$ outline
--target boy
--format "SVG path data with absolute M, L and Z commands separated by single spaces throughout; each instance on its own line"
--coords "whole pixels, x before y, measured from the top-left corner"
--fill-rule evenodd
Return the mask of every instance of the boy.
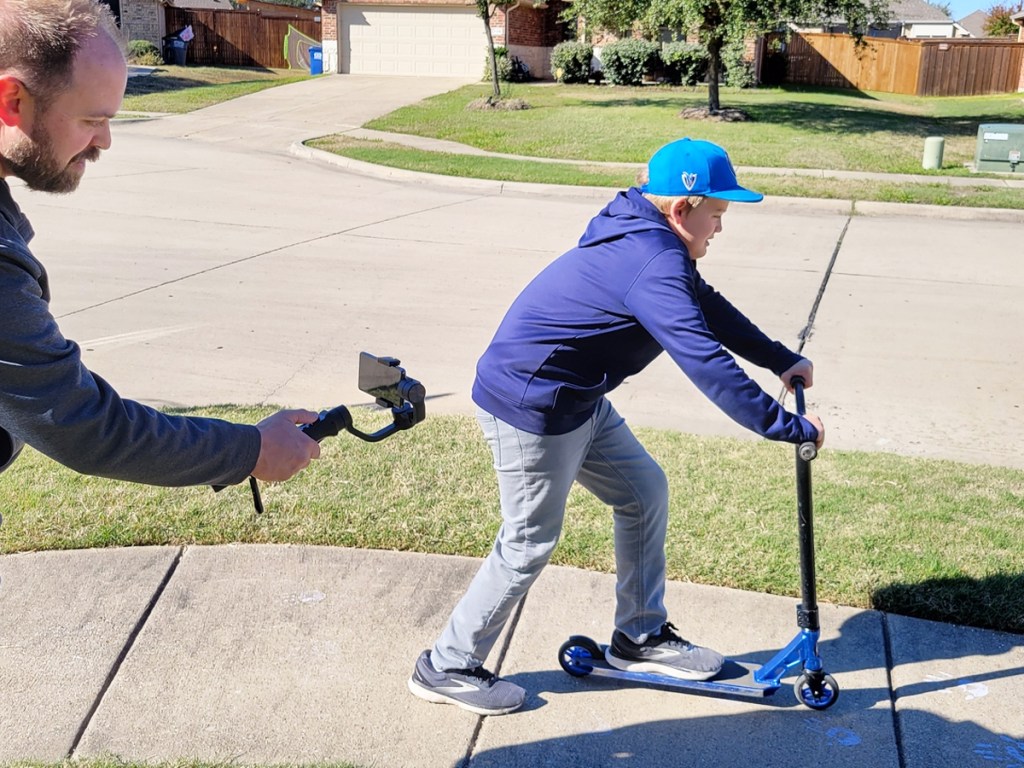
M 817 417 L 792 415 L 748 377 L 725 348 L 779 375 L 788 389 L 793 375 L 812 385 L 812 363 L 771 340 L 701 279 L 695 262 L 705 256 L 730 202 L 759 202 L 764 196 L 740 186 L 726 152 L 710 142 L 682 139 L 662 147 L 649 161 L 647 183 L 621 193 L 591 221 L 578 246 L 550 264 L 517 297 L 478 364 L 473 394 L 479 422 L 491 448 L 498 477 L 503 522 L 493 548 L 432 649 L 421 653 L 408 685 L 412 693 L 431 702 L 454 704 L 479 714 L 505 714 L 522 706 L 525 690 L 488 672 L 482 665 L 509 616 L 548 561 L 560 535 L 567 496 L 575 480 L 613 508 L 617 579 L 615 627 L 606 660 L 618 669 L 655 672 L 684 679 L 706 680 L 718 673 L 725 659 L 718 653 L 683 640 L 668 619 L 664 603 L 668 489 L 664 474 L 604 396 L 666 350 L 692 382 L 732 419 L 768 439 L 822 444 L 824 429 Z

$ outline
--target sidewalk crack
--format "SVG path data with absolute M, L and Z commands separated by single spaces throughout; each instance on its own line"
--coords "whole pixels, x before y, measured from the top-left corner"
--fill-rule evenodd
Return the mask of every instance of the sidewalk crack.
M 179 547 L 177 552 L 160 583 L 157 587 L 147 606 L 133 628 L 110 670 L 93 703 L 86 714 L 67 754 L 67 759 L 72 760 L 76 759 L 76 753 L 81 742 L 106 694 L 119 672 L 122 665 L 161 597 L 170 580 L 176 571 L 184 552 L 184 547 Z
M 521 599 L 509 621 L 505 640 L 498 652 L 497 660 L 494 667 L 494 674 L 499 676 L 516 628 L 528 597 L 528 593 Z M 478 716 L 476 724 L 470 738 L 463 759 L 457 764 L 459 768 L 469 768 L 471 763 L 482 728 L 487 717 Z
M 906 762 L 903 745 L 902 729 L 900 719 L 900 714 L 897 708 L 898 695 L 893 685 L 893 675 L 894 659 L 892 649 L 892 644 L 887 612 L 879 612 L 882 626 L 882 631 L 885 655 L 886 675 L 889 694 L 894 736 L 896 747 L 898 764 L 899 768 L 906 768 Z
M 853 217 L 848 216 L 834 248 L 831 257 L 821 281 L 817 294 L 810 310 L 806 324 L 798 333 L 799 344 L 796 353 L 802 355 L 807 342 L 813 334 L 817 314 L 835 265 L 845 237 Z M 784 403 L 789 390 L 783 386 L 777 399 L 780 403 Z
M 845 237 L 853 217 L 848 217 L 837 241 L 808 317 L 807 323 L 798 335 L 800 342 L 797 352 L 801 354 L 807 341 L 813 333 L 816 316 L 835 265 Z

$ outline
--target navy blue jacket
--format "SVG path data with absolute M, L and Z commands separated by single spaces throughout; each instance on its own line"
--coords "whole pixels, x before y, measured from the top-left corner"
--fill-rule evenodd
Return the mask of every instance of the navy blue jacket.
M 707 397 L 739 424 L 769 439 L 796 443 L 816 439 L 818 431 L 808 420 L 788 412 L 745 373 L 726 349 L 779 375 L 802 358 L 764 334 L 701 278 L 683 243 L 669 227 L 663 215 L 634 188 L 618 194 L 590 223 L 578 246 L 551 263 L 517 296 L 479 362 L 472 392 L 475 404 L 502 420 L 526 432 L 543 435 L 565 434 L 588 421 L 600 399 L 649 364 L 664 350 Z

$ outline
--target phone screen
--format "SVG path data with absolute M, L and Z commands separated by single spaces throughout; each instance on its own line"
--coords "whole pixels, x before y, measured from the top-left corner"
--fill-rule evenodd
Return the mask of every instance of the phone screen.
M 360 353 L 359 373 L 359 389 L 377 398 L 393 399 L 396 392 L 395 388 L 402 378 L 402 370 L 396 365 L 389 365 L 369 353 L 364 352 Z

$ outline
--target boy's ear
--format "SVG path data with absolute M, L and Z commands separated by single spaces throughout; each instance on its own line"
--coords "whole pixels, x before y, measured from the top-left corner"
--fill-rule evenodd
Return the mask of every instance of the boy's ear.
M 26 119 L 26 108 L 29 102 L 30 96 L 22 81 L 12 74 L 2 74 L 0 78 L 0 123 L 9 127 L 21 127 Z
M 684 197 L 679 197 L 674 200 L 669 210 L 668 218 L 678 224 L 682 224 L 692 207 L 688 201 Z

